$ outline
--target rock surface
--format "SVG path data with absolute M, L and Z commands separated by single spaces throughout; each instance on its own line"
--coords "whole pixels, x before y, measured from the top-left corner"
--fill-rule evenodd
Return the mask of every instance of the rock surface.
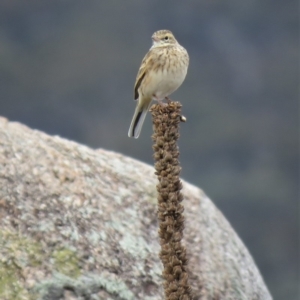
M 163 292 L 161 274 L 162 266 L 158 257 L 159 249 L 156 213 L 156 188 L 157 180 L 154 175 L 154 169 L 150 166 L 119 154 L 103 150 L 95 150 L 55 136 L 51 136 L 1 118 L 0 123 L 0 299 L 41 299 L 45 300 L 70 299 L 143 299 L 148 300 L 163 299 Z M 184 234 L 184 242 L 189 258 L 190 279 L 194 293 L 195 299 L 256 299 L 267 300 L 271 297 L 255 264 L 248 251 L 222 214 L 199 188 L 184 182 L 185 229 Z

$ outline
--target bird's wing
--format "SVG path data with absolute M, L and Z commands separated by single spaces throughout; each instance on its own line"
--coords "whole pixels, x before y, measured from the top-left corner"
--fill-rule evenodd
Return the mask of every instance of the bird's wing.
M 149 62 L 153 60 L 148 58 L 153 54 L 151 50 L 153 49 L 150 49 L 143 59 L 139 70 L 137 75 L 135 84 L 134 89 L 134 99 L 137 100 L 138 100 L 139 96 L 138 90 L 147 73 L 147 70 L 149 73 Z

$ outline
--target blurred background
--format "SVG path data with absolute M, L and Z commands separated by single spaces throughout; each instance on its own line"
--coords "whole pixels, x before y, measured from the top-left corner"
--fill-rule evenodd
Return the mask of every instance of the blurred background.
M 38 0 L 26 1 L 2 0 L 0 4 L 0 114 L 12 120 L 19 121 L 33 128 L 80 142 L 94 148 L 103 148 L 119 152 L 148 163 L 152 165 L 151 119 L 148 115 L 140 138 L 136 140 L 127 138 L 128 128 L 134 111 L 133 90 L 136 75 L 142 59 L 150 47 L 152 33 L 159 29 L 170 29 L 190 54 L 190 67 L 185 83 L 171 98 L 181 101 L 188 122 L 181 125 L 180 147 L 183 178 L 202 188 L 226 216 L 251 252 L 274 298 L 294 300 L 299 299 L 299 192 L 299 112 L 298 108 L 299 76 L 299 45 L 298 2 L 291 0 L 246 0 L 240 1 L 202 0 L 144 1 Z

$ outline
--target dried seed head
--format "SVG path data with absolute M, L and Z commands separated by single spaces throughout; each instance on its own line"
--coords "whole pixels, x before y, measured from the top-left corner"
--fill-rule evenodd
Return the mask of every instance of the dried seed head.
M 160 257 L 164 266 L 163 277 L 165 281 L 164 285 L 166 300 L 177 299 L 183 299 L 188 300 L 192 299 L 191 287 L 188 285 L 187 264 L 186 251 L 181 242 L 182 240 L 184 226 L 183 207 L 180 203 L 183 199 L 183 195 L 181 194 L 182 184 L 179 177 L 181 167 L 178 159 L 179 155 L 179 149 L 177 145 L 177 141 L 179 137 L 179 124 L 187 119 L 180 114 L 181 105 L 177 102 L 172 102 L 167 105 L 154 105 L 151 109 L 153 120 L 154 133 L 152 137 L 153 141 L 153 145 L 156 174 L 160 183 L 157 185 L 158 197 L 158 206 L 159 234 L 161 246 Z

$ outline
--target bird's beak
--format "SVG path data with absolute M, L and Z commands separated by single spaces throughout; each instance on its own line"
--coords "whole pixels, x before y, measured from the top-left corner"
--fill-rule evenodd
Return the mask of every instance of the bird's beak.
M 156 37 L 152 37 L 153 42 L 158 42 L 160 40 Z

